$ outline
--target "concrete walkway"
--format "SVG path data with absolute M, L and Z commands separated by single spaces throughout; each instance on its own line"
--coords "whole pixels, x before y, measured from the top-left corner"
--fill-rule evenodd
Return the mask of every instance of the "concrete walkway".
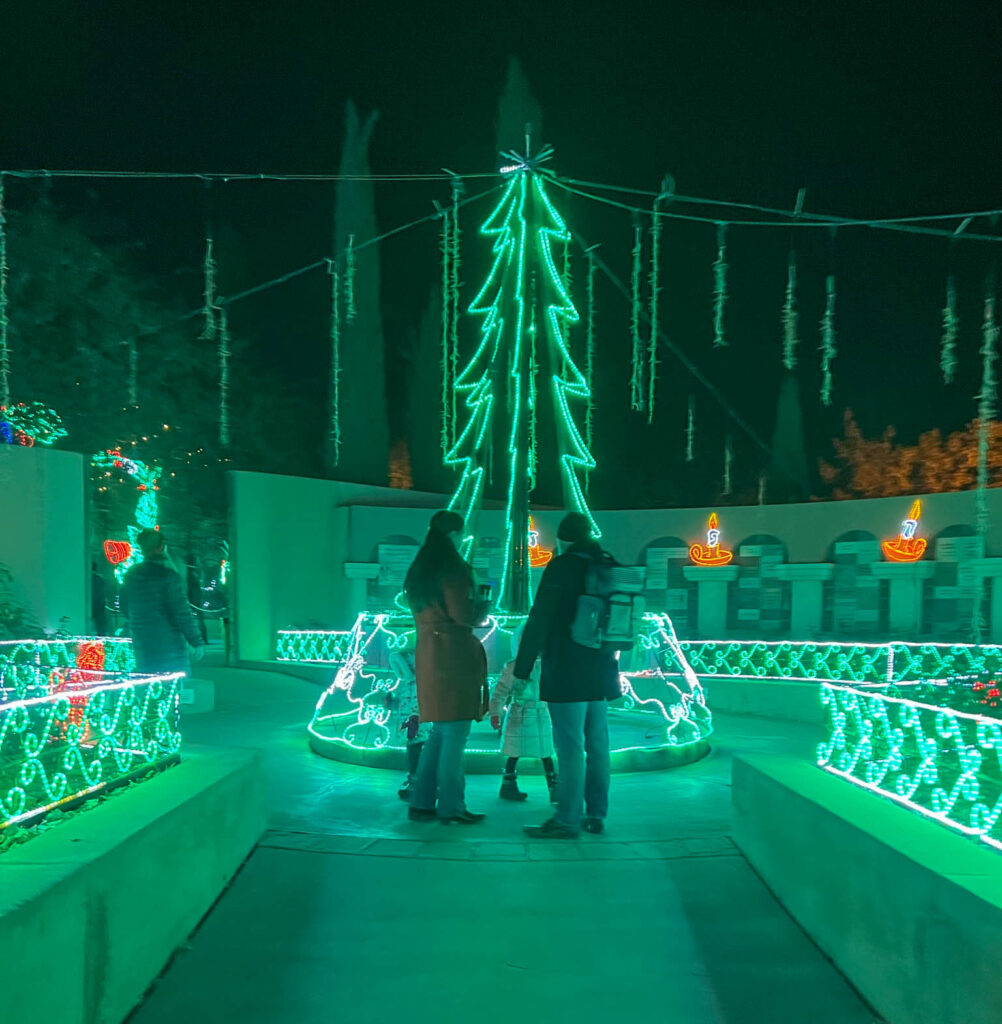
M 188 743 L 265 748 L 270 782 L 270 829 L 226 893 L 132 1018 L 132 1024 L 372 1022 L 514 1024 L 571 1020 L 760 1024 L 868 1024 L 876 1019 L 764 888 L 730 840 L 730 759 L 735 752 L 796 749 L 808 757 L 814 737 L 794 727 L 750 720 L 719 721 L 714 751 L 705 761 L 667 773 L 615 776 L 608 833 L 571 843 L 526 840 L 520 827 L 548 816 L 543 779 L 528 778 L 529 803 L 515 806 L 497 800 L 497 780 L 486 777 L 468 779 L 468 804 L 489 814 L 486 824 L 470 828 L 409 823 L 395 793 L 399 775 L 326 761 L 308 751 L 304 727 L 319 693 L 310 683 L 277 674 L 209 668 L 217 687 L 217 710 L 183 720 Z

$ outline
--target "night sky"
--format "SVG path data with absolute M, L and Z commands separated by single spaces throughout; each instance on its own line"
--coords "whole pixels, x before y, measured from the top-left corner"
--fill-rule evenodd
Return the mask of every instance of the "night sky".
M 517 54 L 543 111 L 543 140 L 555 146 L 554 170 L 569 177 L 653 189 L 669 171 L 680 193 L 790 208 L 803 187 L 808 210 L 850 217 L 902 216 L 1002 208 L 1002 7 L 985 2 L 800 4 L 769 2 L 454 5 L 357 3 L 189 4 L 153 5 L 7 0 L 0 9 L 0 167 L 330 173 L 337 169 L 345 100 L 381 110 L 370 158 L 375 173 L 495 170 L 494 121 L 509 54 Z M 892 423 L 906 442 L 928 428 L 956 429 L 975 416 L 983 284 L 998 245 L 972 242 L 955 246 L 961 325 L 958 381 L 944 388 L 938 373 L 938 348 L 948 249 L 946 240 L 843 228 L 833 244 L 824 230 L 796 234 L 800 271 L 800 379 L 810 453 L 826 455 L 849 406 L 870 436 Z M 199 306 L 202 222 L 208 205 L 242 256 L 222 271 L 229 293 L 329 254 L 333 184 L 241 183 L 205 188 L 194 182 L 55 181 L 50 194 L 66 209 L 95 202 L 119 220 L 123 237 L 142 240 L 148 269 L 173 277 L 182 302 Z M 669 334 L 761 436 L 771 433 L 780 381 L 780 321 L 790 229 L 731 229 L 727 350 L 711 349 L 713 227 L 679 224 L 664 229 L 663 322 Z M 762 457 L 669 356 L 654 427 L 628 415 L 629 303 L 605 284 L 599 291 L 598 459 L 609 465 L 604 503 L 620 505 L 631 475 L 679 472 L 687 395 L 697 395 L 699 459 L 720 462 L 725 430 L 735 433 L 735 473 L 753 480 Z M 317 274 L 233 308 L 233 325 L 248 337 L 270 370 L 302 383 L 304 399 L 312 401 L 324 368 L 327 281 Z M 383 247 L 383 280 L 388 360 L 416 321 L 439 270 L 434 224 Z M 617 274 L 629 278 L 630 215 L 554 194 L 572 228 L 596 243 Z M 382 229 L 422 216 L 449 194 L 446 183 L 377 185 L 377 214 Z M 818 405 L 817 330 L 829 267 L 839 279 L 834 406 Z M 39 184 L 8 183 L 8 204 L 30 201 Z M 464 224 L 468 242 L 488 208 L 480 204 Z M 389 394 L 401 406 L 406 382 L 393 370 Z M 991 231 L 984 219 L 970 230 Z

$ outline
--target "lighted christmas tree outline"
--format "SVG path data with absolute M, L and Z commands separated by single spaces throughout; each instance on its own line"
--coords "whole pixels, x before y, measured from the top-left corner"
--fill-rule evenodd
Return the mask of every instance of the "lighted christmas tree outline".
M 483 503 L 490 447 L 501 427 L 494 419 L 506 396 L 494 391 L 506 377 L 515 382 L 508 396 L 505 566 L 497 606 L 482 637 L 494 675 L 508 658 L 512 641 L 527 612 L 531 535 L 528 498 L 535 479 L 536 347 L 537 322 L 543 325 L 544 356 L 551 381 L 561 478 L 567 507 L 586 515 L 596 538 L 601 535 L 587 502 L 580 475 L 594 469 L 595 462 L 573 416 L 573 402 L 591 400 L 587 381 L 572 359 L 567 342 L 568 328 L 580 318 L 553 258 L 553 244 L 566 244 L 572 236 L 546 193 L 547 174 L 539 167 L 550 155 L 548 147 L 533 157 L 502 154 L 511 163 L 500 170 L 506 178 L 499 201 L 479 231 L 492 239 L 493 265 L 467 312 L 482 317 L 478 346 L 451 384 L 465 399 L 466 421 L 443 460 L 460 475 L 448 507 L 462 514 L 467 527 L 460 551 L 469 560 L 476 544 L 478 514 Z M 334 681 L 318 699 L 309 729 L 315 750 L 356 750 L 404 750 L 402 723 L 395 720 L 396 694 L 404 681 L 394 657 L 413 657 L 415 628 L 402 594 L 393 612 L 361 612 L 351 630 L 341 633 L 284 632 L 278 644 L 283 660 L 303 660 L 337 665 Z M 687 663 L 668 614 L 649 614 L 636 646 L 619 665 L 625 710 L 663 722 L 663 733 L 644 727 L 645 744 L 616 747 L 614 752 L 689 746 L 698 751 L 712 731 L 712 720 L 699 679 Z M 493 736 L 485 748 L 467 747 L 467 754 L 498 756 Z M 511 585 L 514 577 L 522 587 L 523 606 Z M 521 578 L 512 562 L 521 557 Z
M 456 392 L 466 393 L 467 422 L 445 457 L 446 464 L 460 471 L 460 478 L 448 507 L 462 514 L 468 528 L 461 552 L 469 559 L 476 540 L 478 514 L 483 500 L 488 449 L 493 436 L 495 411 L 499 404 L 494 389 L 502 371 L 514 381 L 508 430 L 508 471 L 505 513 L 505 555 L 497 606 L 512 612 L 527 612 L 528 586 L 528 496 L 535 483 L 534 441 L 537 309 L 541 307 L 556 416 L 561 477 L 568 507 L 587 516 L 595 536 L 601 536 L 585 497 L 580 475 L 595 468 L 595 462 L 575 421 L 570 404 L 572 400 L 590 401 L 590 388 L 567 348 L 568 327 L 581 319 L 554 262 L 552 245 L 568 243 L 571 236 L 563 219 L 548 197 L 542 165 L 553 152 L 548 146 L 532 157 L 527 155 L 502 154 L 510 163 L 501 169 L 507 180 L 500 200 L 481 227 L 480 234 L 494 239 L 492 269 L 467 311 L 483 317 L 479 345 L 455 381 Z M 536 262 L 538 284 L 534 290 L 532 261 Z M 535 297 L 549 292 L 541 302 Z

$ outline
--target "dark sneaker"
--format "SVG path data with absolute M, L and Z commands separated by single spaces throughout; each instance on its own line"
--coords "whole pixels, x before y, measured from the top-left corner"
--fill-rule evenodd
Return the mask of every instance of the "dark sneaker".
M 436 819 L 437 815 L 435 809 L 429 809 L 410 807 L 408 810 L 408 816 L 409 820 L 417 822 L 426 821 L 432 821 Z
M 442 824 L 459 824 L 468 825 L 480 823 L 485 819 L 486 815 L 482 813 L 476 813 L 466 810 L 457 815 L 441 818 Z
M 405 802 L 410 800 L 410 790 L 409 783 L 408 783 L 398 790 L 398 797 Z
M 596 817 L 583 817 L 581 828 L 585 831 L 594 834 L 600 834 L 604 832 L 604 823 L 603 819 Z
M 533 838 L 564 839 L 575 839 L 579 836 L 577 831 L 559 822 L 554 818 L 550 818 L 540 826 L 525 826 L 524 830 L 527 835 Z

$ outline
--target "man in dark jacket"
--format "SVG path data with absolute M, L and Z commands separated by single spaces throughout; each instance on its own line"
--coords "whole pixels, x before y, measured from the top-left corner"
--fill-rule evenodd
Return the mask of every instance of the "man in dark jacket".
M 515 678 L 528 678 L 537 657 L 541 656 L 541 700 L 548 701 L 558 762 L 558 799 L 556 815 L 540 826 L 525 828 L 529 835 L 542 838 L 575 838 L 581 828 L 594 833 L 603 831 L 608 805 L 610 766 L 607 702 L 621 695 L 617 660 L 613 652 L 581 646 L 571 640 L 571 626 L 576 614 L 578 598 L 584 593 L 587 570 L 591 559 L 607 557 L 591 535 L 591 525 L 586 515 L 571 512 L 561 522 L 557 532 L 561 553 L 546 567 L 525 627 L 514 669 Z
M 183 583 L 179 575 L 168 563 L 163 533 L 148 529 L 140 532 L 137 539 L 144 560 L 129 570 L 122 587 L 120 603 L 132 639 L 137 671 L 141 673 L 190 672 L 188 645 L 192 647 L 196 659 L 200 660 L 203 653 L 203 642 L 187 600 Z

